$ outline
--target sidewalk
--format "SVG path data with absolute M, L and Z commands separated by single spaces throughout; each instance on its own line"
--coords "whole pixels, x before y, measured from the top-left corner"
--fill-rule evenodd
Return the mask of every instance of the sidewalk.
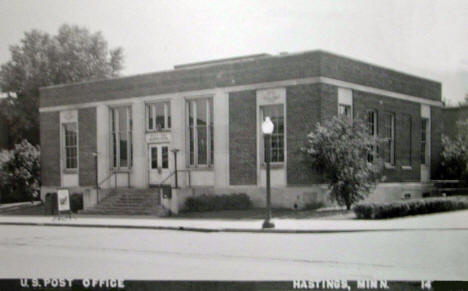
M 291 233 L 317 233 L 340 232 L 375 231 L 434 230 L 468 230 L 468 210 L 433 214 L 385 220 L 336 220 L 314 219 L 272 219 L 275 225 L 275 229 L 262 230 L 262 220 L 227 220 L 195 219 L 137 217 L 82 216 L 75 216 L 71 219 L 67 218 L 58 219 L 54 217 L 44 216 L 0 216 L 0 225 L 26 225 L 49 226 L 91 227 L 123 228 L 196 231 L 207 232 L 268 232 Z

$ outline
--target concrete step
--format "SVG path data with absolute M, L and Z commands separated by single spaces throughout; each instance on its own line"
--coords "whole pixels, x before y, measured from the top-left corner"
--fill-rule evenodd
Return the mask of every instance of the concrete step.
M 114 190 L 96 206 L 92 208 L 79 212 L 85 214 L 120 215 L 160 215 L 164 214 L 164 210 L 160 204 L 159 190 L 151 189 L 134 189 L 123 188 Z
M 156 207 L 158 208 L 154 208 L 150 209 L 151 208 L 143 209 L 90 209 L 82 213 L 87 214 L 110 215 L 146 215 L 165 216 L 165 210 L 160 207 Z

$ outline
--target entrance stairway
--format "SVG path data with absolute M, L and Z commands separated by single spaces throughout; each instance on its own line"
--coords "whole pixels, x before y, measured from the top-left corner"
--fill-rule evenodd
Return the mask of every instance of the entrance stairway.
M 164 216 L 166 211 L 161 205 L 160 200 L 159 189 L 157 188 L 142 189 L 124 188 L 119 188 L 112 190 L 113 191 L 96 205 L 97 206 L 78 212 L 81 214 L 113 215 L 141 215 Z

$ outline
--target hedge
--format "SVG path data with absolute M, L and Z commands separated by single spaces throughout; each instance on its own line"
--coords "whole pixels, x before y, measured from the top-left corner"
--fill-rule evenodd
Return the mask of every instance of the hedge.
M 189 197 L 186 199 L 185 204 L 184 211 L 189 212 L 217 211 L 222 210 L 241 210 L 250 208 L 252 204 L 249 197 L 243 193 L 238 194 L 222 195 L 208 195 L 204 194 L 199 196 Z
M 353 209 L 358 219 L 379 219 L 399 217 L 414 215 L 440 212 L 464 209 L 468 209 L 468 197 L 455 196 L 453 197 L 445 197 L 429 198 L 417 199 L 384 203 L 361 203 L 356 205 Z

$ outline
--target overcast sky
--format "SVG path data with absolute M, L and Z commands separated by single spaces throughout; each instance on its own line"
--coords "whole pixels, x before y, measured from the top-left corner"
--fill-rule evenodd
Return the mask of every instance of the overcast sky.
M 251 54 L 264 53 L 295 52 L 322 49 L 397 70 L 406 72 L 442 82 L 444 99 L 454 104 L 462 100 L 468 92 L 468 1 L 433 1 L 427 0 L 415 1 L 265 1 L 146 1 L 42 0 L 38 1 L 0 0 L 0 65 L 10 59 L 9 46 L 19 43 L 25 31 L 36 29 L 55 34 L 61 24 L 68 23 L 87 27 L 92 32 L 101 31 L 111 47 L 121 46 L 124 50 L 125 58 L 124 75 L 129 75 L 171 69 L 174 65 Z

